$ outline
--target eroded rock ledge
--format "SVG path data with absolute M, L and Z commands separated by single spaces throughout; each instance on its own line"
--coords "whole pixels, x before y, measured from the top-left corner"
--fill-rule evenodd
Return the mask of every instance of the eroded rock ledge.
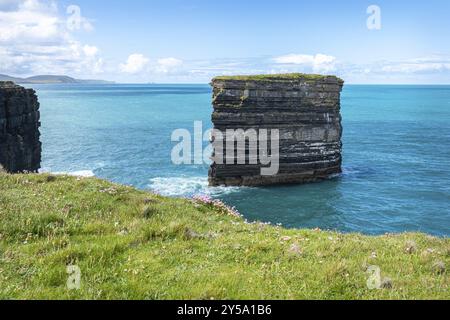
M 27 171 L 30 172 L 35 172 L 40 168 L 41 156 L 41 144 L 39 140 L 40 136 L 39 130 L 40 124 L 39 103 L 34 90 L 30 89 L 26 89 L 11 82 L 0 82 L 0 165 L 8 172 L 15 173 Z
M 269 129 L 279 129 L 280 137 L 280 166 L 278 174 L 271 176 L 261 176 L 261 165 L 224 164 L 212 163 L 209 175 L 210 185 L 241 186 L 258 186 L 263 185 L 312 182 L 325 179 L 333 175 L 341 173 L 342 130 L 340 108 L 340 95 L 345 81 L 333 76 L 328 76 L 297 74 L 275 75 L 219 77 L 212 80 L 214 112 L 212 118 L 214 128 L 223 132 L 229 129 Z

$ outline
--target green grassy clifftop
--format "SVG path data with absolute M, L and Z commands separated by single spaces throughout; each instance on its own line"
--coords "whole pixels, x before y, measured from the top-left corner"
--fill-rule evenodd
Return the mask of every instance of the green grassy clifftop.
M 421 234 L 388 235 L 377 237 L 310 230 L 290 230 L 258 223 L 248 224 L 242 218 L 227 214 L 227 210 L 213 205 L 189 200 L 166 198 L 93 178 L 77 178 L 64 176 L 0 174 L 0 299 L 212 299 L 409 299 L 450 299 L 448 268 L 450 256 L 450 241 Z M 67 265 L 77 265 L 81 271 L 81 289 L 69 291 L 67 284 Z M 367 284 L 372 266 L 380 267 L 382 281 L 380 289 L 369 290 Z

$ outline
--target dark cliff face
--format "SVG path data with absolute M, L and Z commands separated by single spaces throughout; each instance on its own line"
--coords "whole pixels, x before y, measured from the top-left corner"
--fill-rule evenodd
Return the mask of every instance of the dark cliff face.
M 279 129 L 279 172 L 274 175 L 261 175 L 262 164 L 244 164 L 212 163 L 209 180 L 211 185 L 246 186 L 312 182 L 325 179 L 341 172 L 342 156 L 341 157 L 342 145 L 341 141 L 342 133 L 340 106 L 340 95 L 344 82 L 339 78 L 332 76 L 289 74 L 290 75 L 225 77 L 212 79 L 214 112 L 212 118 L 214 128 L 223 132 L 229 129 L 257 130 L 264 129 Z
M 8 172 L 15 173 L 28 171 L 29 172 L 35 172 L 40 168 L 41 156 L 41 144 L 39 140 L 40 136 L 39 130 L 40 124 L 39 103 L 34 90 L 30 89 L 26 89 L 11 82 L 0 82 L 0 165 Z

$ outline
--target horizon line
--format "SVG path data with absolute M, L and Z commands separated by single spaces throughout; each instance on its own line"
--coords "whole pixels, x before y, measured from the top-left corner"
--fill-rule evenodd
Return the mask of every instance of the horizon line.
M 62 84 L 69 85 L 209 85 L 209 82 L 118 82 L 111 80 L 104 80 L 112 83 L 51 83 L 19 83 L 17 84 L 28 85 L 34 84 L 45 85 L 58 85 Z M 431 86 L 440 85 L 449 86 L 450 83 L 345 83 L 345 85 L 390 85 L 394 86 L 409 85 Z

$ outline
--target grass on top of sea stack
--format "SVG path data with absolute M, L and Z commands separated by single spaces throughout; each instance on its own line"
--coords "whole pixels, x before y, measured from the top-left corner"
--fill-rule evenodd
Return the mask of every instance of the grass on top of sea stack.
M 298 80 L 307 81 L 315 81 L 326 80 L 331 79 L 340 82 L 344 82 L 343 80 L 335 76 L 331 75 L 310 74 L 300 73 L 286 73 L 284 74 L 271 74 L 249 75 L 223 76 L 219 76 L 214 78 L 211 82 L 220 81 L 300 81 Z
M 450 299 L 448 269 L 450 254 L 449 238 L 442 239 L 420 234 L 385 235 L 377 237 L 312 230 L 291 230 L 257 223 L 249 224 L 231 211 L 208 201 L 166 198 L 94 178 L 77 178 L 65 176 L 0 174 L 0 299 L 291 299 Z M 67 265 L 77 265 L 81 271 L 81 290 L 67 289 Z M 382 288 L 370 290 L 367 285 L 371 265 L 381 268 Z

